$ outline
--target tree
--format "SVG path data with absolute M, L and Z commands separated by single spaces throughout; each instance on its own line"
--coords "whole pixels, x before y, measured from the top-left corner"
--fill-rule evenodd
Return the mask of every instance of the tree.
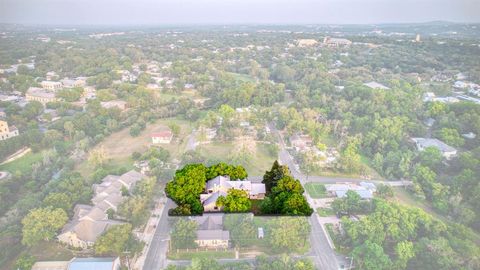
M 409 241 L 403 241 L 401 242 L 400 242 L 396 245 L 395 250 L 396 259 L 394 263 L 398 269 L 405 269 L 407 265 L 409 260 L 413 258 L 415 256 L 415 252 L 413 243 Z
M 438 148 L 434 147 L 427 147 L 427 148 L 420 152 L 419 155 L 419 159 L 422 164 L 423 165 L 433 169 L 437 168 L 438 165 L 442 162 L 443 158 L 441 151 Z
M 196 240 L 197 234 L 196 236 L 197 225 L 196 221 L 192 220 L 184 219 L 180 218 L 174 225 L 171 234 L 171 239 L 172 247 L 175 249 L 192 248 L 196 247 L 195 238 Z
M 263 179 L 262 183 L 264 183 L 266 188 L 266 193 L 270 193 L 273 187 L 276 186 L 278 181 L 285 176 L 289 176 L 290 174 L 290 170 L 289 172 L 288 166 L 284 165 L 282 166 L 277 162 L 279 161 L 275 160 L 270 171 L 266 171 L 264 177 L 263 175 Z
M 122 256 L 124 252 L 128 251 L 134 254 L 140 252 L 142 249 L 142 245 L 135 237 L 132 233 L 132 225 L 128 224 L 124 224 L 120 225 L 116 225 L 112 227 L 99 237 L 95 243 L 94 248 L 96 254 L 103 255 L 111 255 Z
M 92 150 L 89 155 L 88 160 L 88 161 L 90 164 L 92 166 L 96 168 L 101 167 L 103 167 L 107 160 L 107 155 L 105 149 L 102 147 L 100 147 L 100 148 Z
M 216 202 L 216 205 L 220 207 L 224 207 L 223 211 L 228 212 L 246 212 L 250 210 L 251 208 L 251 202 L 246 191 L 242 190 L 234 189 L 230 189 L 228 192 L 226 197 L 220 195 Z
M 377 186 L 377 195 L 382 198 L 384 199 L 388 199 L 393 197 L 394 196 L 394 192 L 391 186 L 389 185 L 380 184 L 378 185 Z
M 43 201 L 44 207 L 59 208 L 63 209 L 66 212 L 70 211 L 70 210 L 72 206 L 72 202 L 71 198 L 68 194 L 55 192 L 56 193 L 50 193 Z
M 33 246 L 39 242 L 43 240 L 47 241 L 51 240 L 55 237 L 56 233 L 59 229 L 63 227 L 68 220 L 68 216 L 64 210 L 59 208 L 55 209 L 50 207 L 48 208 L 37 208 L 32 210 L 23 218 L 22 222 L 23 226 L 22 233 L 22 244 L 29 246 Z
M 357 247 L 352 251 L 352 255 L 354 258 L 358 268 L 360 269 L 379 270 L 386 270 L 391 269 L 392 263 L 390 259 L 381 246 L 368 240 L 365 243 Z
M 465 141 L 460 135 L 456 129 L 450 128 L 442 128 L 442 129 L 437 132 L 436 131 L 436 136 L 449 145 L 458 147 L 463 145 Z
M 66 121 L 64 124 L 64 130 L 68 132 L 70 140 L 71 138 L 72 140 L 72 135 L 75 130 L 74 124 L 70 121 Z
M 174 137 L 178 137 L 180 133 L 181 129 L 181 128 L 178 124 L 171 122 L 168 126 L 171 130 L 174 136 Z
M 17 260 L 16 260 L 14 268 L 16 270 L 31 270 L 31 269 L 34 264 L 36 260 L 36 258 L 31 255 L 27 254 L 21 254 Z
M 342 152 L 339 162 L 341 169 L 348 173 L 359 173 L 363 166 L 361 162 L 361 157 L 358 153 L 358 140 L 351 140 Z
M 301 248 L 305 246 L 306 242 L 310 235 L 310 231 L 311 229 L 310 225 L 305 217 L 280 217 L 271 220 L 271 232 L 269 237 L 269 241 L 273 249 L 282 251 L 291 252 L 296 252 Z

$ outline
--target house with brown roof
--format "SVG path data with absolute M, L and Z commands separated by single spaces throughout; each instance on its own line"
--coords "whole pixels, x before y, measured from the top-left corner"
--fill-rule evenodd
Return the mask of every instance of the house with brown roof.
M 85 249 L 93 246 L 97 238 L 113 226 L 123 224 L 123 222 L 115 220 L 109 219 L 107 211 L 111 210 L 116 211 L 125 198 L 122 194 L 122 189 L 126 188 L 130 192 L 138 181 L 142 180 L 144 176 L 142 174 L 132 170 L 120 176 L 113 175 L 109 175 L 104 178 L 100 184 L 93 185 L 94 195 L 92 199 L 92 205 L 77 204 L 74 209 L 74 215 L 71 221 L 65 225 L 62 231 L 57 237 L 59 241 L 73 247 L 81 248 Z

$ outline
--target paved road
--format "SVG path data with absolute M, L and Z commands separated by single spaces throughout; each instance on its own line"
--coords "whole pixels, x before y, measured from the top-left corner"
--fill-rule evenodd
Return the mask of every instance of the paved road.
M 197 145 L 196 136 L 196 132 L 194 129 L 191 134 L 189 136 L 187 140 L 186 149 L 185 147 L 185 152 L 188 151 L 193 150 L 193 151 L 195 150 Z
M 168 244 L 169 234 L 170 230 L 168 222 L 168 210 L 174 207 L 175 205 L 173 201 L 169 199 L 167 199 L 162 215 L 158 223 L 154 236 L 150 245 L 151 245 L 144 263 L 143 270 L 153 270 L 162 269 L 166 268 L 167 264 L 166 256 L 168 249 Z

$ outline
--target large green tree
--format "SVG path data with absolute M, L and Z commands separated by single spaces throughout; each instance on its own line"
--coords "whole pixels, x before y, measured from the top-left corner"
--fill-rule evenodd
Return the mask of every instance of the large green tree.
M 23 218 L 22 222 L 23 226 L 22 233 L 22 244 L 29 246 L 33 246 L 44 239 L 46 241 L 51 240 L 55 237 L 57 231 L 64 226 L 68 219 L 68 217 L 66 213 L 63 209 L 59 208 L 54 209 L 49 207 L 50 208 L 37 208 L 32 210 Z

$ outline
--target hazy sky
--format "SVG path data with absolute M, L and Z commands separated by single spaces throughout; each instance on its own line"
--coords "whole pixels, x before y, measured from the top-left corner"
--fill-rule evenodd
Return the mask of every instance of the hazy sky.
M 83 24 L 92 25 L 99 24 L 116 25 L 139 24 L 212 24 L 270 23 L 279 24 L 312 23 L 377 23 L 400 22 L 421 22 L 437 20 L 444 20 L 458 22 L 480 22 L 480 0 L 302 0 L 126 0 L 0 0 L 0 22 L 32 24 L 66 24 L 70 25 Z

